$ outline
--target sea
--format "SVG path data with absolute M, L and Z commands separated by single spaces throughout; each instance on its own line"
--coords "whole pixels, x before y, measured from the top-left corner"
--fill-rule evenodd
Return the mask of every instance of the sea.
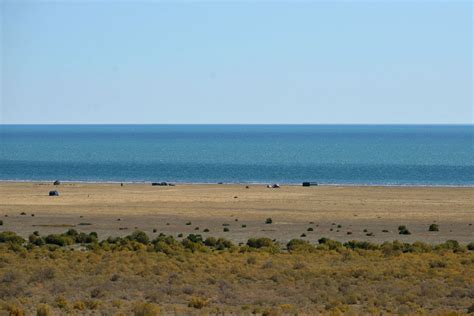
M 404 185 L 427 186 L 474 186 L 474 125 L 6 125 L 0 126 L 0 181 L 50 181 L 125 182 L 224 183 L 263 183 L 300 184 L 305 181 L 328 185 Z

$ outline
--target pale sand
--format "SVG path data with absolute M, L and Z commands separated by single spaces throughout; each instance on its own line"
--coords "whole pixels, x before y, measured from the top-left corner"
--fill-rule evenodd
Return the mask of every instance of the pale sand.
M 64 232 L 68 227 L 50 227 L 41 225 L 72 225 L 77 230 L 87 232 L 96 231 L 101 238 L 129 234 L 135 229 L 145 230 L 151 237 L 160 232 L 173 235 L 195 233 L 205 236 L 222 236 L 237 242 L 244 242 L 250 237 L 269 237 L 285 242 L 292 238 L 299 238 L 303 232 L 307 235 L 306 239 L 314 243 L 322 236 L 342 241 L 354 239 L 377 242 L 397 240 L 409 242 L 418 241 L 437 243 L 452 239 L 466 243 L 474 240 L 474 188 L 424 187 L 347 187 L 325 186 L 314 187 L 284 186 L 280 189 L 269 189 L 262 185 L 250 185 L 249 190 L 243 185 L 178 185 L 174 187 L 158 187 L 146 184 L 96 184 L 64 183 L 58 186 L 47 183 L 5 183 L 0 183 L 0 218 L 5 222 L 0 231 L 11 230 L 27 236 L 36 230 L 43 234 Z M 412 235 L 399 235 L 397 229 L 398 225 L 406 225 Z M 428 226 L 435 222 L 440 225 L 440 232 L 428 232 Z M 59 190 L 60 197 L 48 197 L 49 190 Z M 223 223 L 229 223 L 230 232 L 223 232 Z M 264 224 L 267 217 L 273 218 L 273 224 Z M 366 236 L 365 228 L 376 236 Z M 307 227 L 314 227 L 314 232 L 307 232 Z M 77 225 L 80 223 L 92 223 L 88 226 Z M 205 228 L 209 229 L 210 233 L 202 233 Z M 152 229 L 157 229 L 157 233 L 152 233 Z M 19 215 L 22 211 L 28 215 Z M 192 224 L 186 225 L 189 220 Z

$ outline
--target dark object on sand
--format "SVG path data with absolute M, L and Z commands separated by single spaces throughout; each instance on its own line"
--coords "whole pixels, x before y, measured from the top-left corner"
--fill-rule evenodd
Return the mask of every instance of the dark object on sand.
M 244 188 L 249 189 L 249 186 L 248 185 Z
M 121 183 L 121 187 L 123 187 L 123 183 Z
M 303 181 L 302 186 L 306 187 L 313 186 L 318 186 L 318 183 L 314 182 L 304 182 Z
M 280 185 L 278 184 L 275 184 L 271 185 L 267 185 L 267 188 L 280 188 Z
M 24 215 L 23 216 L 27 214 L 25 212 L 21 212 L 20 215 Z
M 164 182 L 152 182 L 152 186 L 173 186 L 175 185 L 170 183 Z
M 53 183 L 53 185 L 60 185 L 61 184 L 59 180 L 55 180 Z
M 59 196 L 59 192 L 54 190 L 55 191 L 49 191 L 49 196 Z

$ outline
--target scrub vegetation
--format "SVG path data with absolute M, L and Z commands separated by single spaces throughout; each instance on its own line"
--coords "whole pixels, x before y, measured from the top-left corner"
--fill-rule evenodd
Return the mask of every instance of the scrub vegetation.
M 322 237 L 314 244 L 295 238 L 283 246 L 270 238 L 250 238 L 246 244 L 236 245 L 225 238 L 203 237 L 198 234 L 191 234 L 184 238 L 161 234 L 152 239 L 140 230 L 125 237 L 100 240 L 95 233 L 84 234 L 71 229 L 62 234 L 43 236 L 34 232 L 27 241 L 13 232 L 0 232 L 0 314 L 13 315 L 99 314 L 106 315 L 212 314 L 221 313 L 275 315 L 302 314 L 354 314 L 463 314 L 474 310 L 474 245 L 461 245 L 453 240 L 440 244 L 386 242 L 382 244 L 354 241 L 343 243 Z

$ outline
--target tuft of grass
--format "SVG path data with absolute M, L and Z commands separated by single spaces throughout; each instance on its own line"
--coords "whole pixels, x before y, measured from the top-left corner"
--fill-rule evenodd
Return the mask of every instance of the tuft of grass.
M 201 309 L 205 307 L 209 304 L 209 301 L 206 299 L 198 297 L 194 297 L 189 301 L 188 306 L 197 309 Z

